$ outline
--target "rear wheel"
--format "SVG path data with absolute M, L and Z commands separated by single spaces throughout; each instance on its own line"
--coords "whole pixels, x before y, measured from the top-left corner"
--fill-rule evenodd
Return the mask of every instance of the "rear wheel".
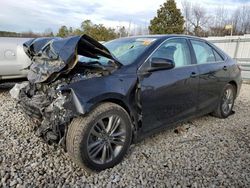
M 116 104 L 112 103 L 103 103 L 97 107 L 85 117 L 79 117 L 73 120 L 69 127 L 66 139 L 66 144 L 69 154 L 73 159 L 76 162 L 82 167 L 88 170 L 100 171 L 101 170 L 112 167 L 117 164 L 122 160 L 130 145 L 132 136 L 131 122 L 128 113 L 120 106 Z
M 215 111 L 213 113 L 216 117 L 223 118 L 227 118 L 232 112 L 236 95 L 236 90 L 234 86 L 230 84 L 228 84 L 224 87 L 223 92 L 217 107 Z

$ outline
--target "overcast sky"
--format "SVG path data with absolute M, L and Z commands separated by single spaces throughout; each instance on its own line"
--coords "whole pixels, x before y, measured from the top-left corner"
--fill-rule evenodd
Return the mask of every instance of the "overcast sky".
M 73 28 L 77 28 L 83 20 L 89 19 L 98 24 L 100 23 L 106 26 L 116 27 L 120 25 L 124 25 L 128 28 L 129 22 L 139 25 L 147 25 L 151 19 L 155 16 L 156 12 L 159 7 L 166 0 L 36 0 L 0 0 L 1 9 L 0 14 L 0 30 L 20 32 L 31 30 L 35 32 L 43 32 L 45 29 L 50 28 L 55 32 L 61 25 L 72 26 Z M 240 5 L 246 4 L 250 5 L 250 0 L 199 0 L 199 4 L 212 11 L 219 6 L 224 6 L 225 9 L 231 10 Z M 182 0 L 176 0 L 178 8 L 181 8 L 181 4 Z M 189 0 L 194 3 L 198 1 L 196 0 Z

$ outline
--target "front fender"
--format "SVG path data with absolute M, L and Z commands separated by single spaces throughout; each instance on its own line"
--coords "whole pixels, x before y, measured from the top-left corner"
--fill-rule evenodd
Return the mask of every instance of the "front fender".
M 70 92 L 71 102 L 73 105 L 76 112 L 80 114 L 85 114 L 92 110 L 98 104 L 103 101 L 113 100 L 117 100 L 121 101 L 125 104 L 130 108 L 132 106 L 131 93 L 135 90 L 133 90 L 137 81 L 136 76 L 128 75 L 130 76 L 115 76 L 111 75 L 109 76 L 97 77 L 79 81 L 68 85 L 60 89 L 63 92 Z

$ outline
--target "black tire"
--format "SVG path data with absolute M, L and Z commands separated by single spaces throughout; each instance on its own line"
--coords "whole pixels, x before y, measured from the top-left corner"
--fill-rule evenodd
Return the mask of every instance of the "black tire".
M 114 166 L 122 160 L 126 153 L 129 148 L 131 142 L 132 136 L 131 120 L 127 112 L 120 106 L 113 103 L 107 102 L 101 104 L 85 116 L 73 119 L 73 120 L 69 126 L 66 138 L 66 147 L 69 154 L 71 158 L 83 168 L 89 172 L 94 171 L 100 171 Z M 109 122 L 111 122 L 111 127 L 109 127 L 110 131 L 105 132 L 106 136 L 110 133 L 107 132 L 112 132 L 111 128 L 117 127 L 116 129 L 121 132 L 122 136 L 118 137 L 120 138 L 119 143 L 123 143 L 123 145 L 114 145 L 114 138 L 119 138 L 114 136 L 113 136 L 110 142 L 106 140 L 103 135 L 103 131 L 98 131 L 105 125 L 107 130 Z M 99 146 L 104 148 L 103 143 L 105 146 L 105 153 L 103 149 L 96 155 L 99 157 L 101 151 L 100 161 L 94 161 L 98 159 L 91 159 L 91 152 L 98 150 Z M 110 157 L 109 161 L 102 160 L 103 153 Z M 113 131 L 112 135 L 120 134 L 120 132 Z M 107 161 L 102 164 L 99 163 L 99 162 Z M 93 146 L 96 142 L 98 146 Z M 92 134 L 98 132 L 98 137 L 97 134 Z M 108 119 L 104 119 L 108 117 Z M 109 152 L 106 151 L 109 150 Z
M 230 84 L 226 84 L 226 85 L 223 89 L 222 94 L 221 94 L 219 102 L 216 109 L 215 110 L 212 114 L 212 115 L 217 117 L 220 118 L 226 118 L 230 115 L 232 114 L 232 110 L 234 105 L 234 103 L 236 96 L 236 90 L 235 86 L 234 86 Z M 223 105 L 225 105 L 224 100 L 225 102 L 225 94 L 229 89 L 232 93 L 231 101 L 231 105 L 227 111 L 223 110 Z

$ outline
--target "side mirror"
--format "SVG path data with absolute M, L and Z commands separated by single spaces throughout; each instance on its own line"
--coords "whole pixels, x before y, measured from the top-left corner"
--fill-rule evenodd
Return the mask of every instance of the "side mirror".
M 154 71 L 161 70 L 171 69 L 175 67 L 175 63 L 172 60 L 163 58 L 152 58 L 150 61 L 150 66 L 148 71 L 150 72 Z

